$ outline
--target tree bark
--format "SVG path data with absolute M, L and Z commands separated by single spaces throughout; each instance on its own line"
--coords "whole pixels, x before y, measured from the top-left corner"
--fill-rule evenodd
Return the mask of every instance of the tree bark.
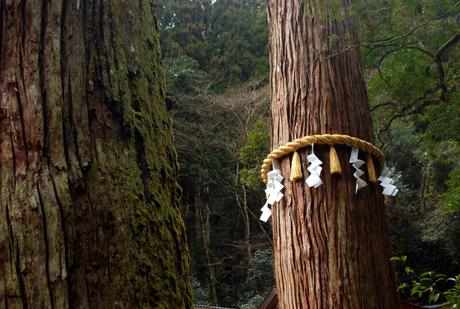
M 0 7 L 0 174 L 0 303 L 5 308 L 189 308 L 192 304 L 187 280 L 189 260 L 183 223 L 179 209 L 180 189 L 176 182 L 177 166 L 169 116 L 164 105 L 165 95 L 154 6 L 151 1 L 112 0 L 89 1 L 38 1 L 0 0 Z
M 209 217 L 210 211 L 208 202 L 207 197 L 202 195 L 206 195 L 208 185 L 204 184 L 203 186 L 196 195 L 195 202 L 195 208 L 197 212 L 199 221 L 199 226 L 202 240 L 204 257 L 208 274 L 209 284 L 209 296 L 212 300 L 214 305 L 218 305 L 217 288 L 217 283 L 214 265 L 212 261 L 210 246 L 210 226 Z M 204 191 L 204 194 L 201 192 Z
M 275 258 L 275 274 L 280 308 L 398 308 L 393 272 L 390 262 L 390 249 L 382 191 L 378 185 L 370 185 L 355 194 L 355 179 L 352 175 L 354 170 L 348 162 L 350 151 L 348 147 L 336 147 L 344 174 L 332 177 L 329 171 L 329 147 L 317 145 L 314 153 L 324 162 L 322 175 L 323 185 L 316 189 L 307 187 L 304 181 L 289 182 L 291 155 L 280 159 L 281 167 L 285 180 L 285 198 L 273 208 L 273 231 Z M 296 0 L 268 0 L 270 28 L 271 103 L 272 123 L 272 147 L 276 148 L 292 140 L 306 135 L 330 133 L 346 134 L 373 142 L 373 132 L 356 31 L 351 18 L 349 0 L 304 1 Z M 306 155 L 312 151 L 309 147 L 300 152 L 304 174 L 308 173 Z
M 248 209 L 247 193 L 245 185 L 240 182 L 239 175 L 240 171 L 239 166 L 239 162 L 237 162 L 236 167 L 235 180 L 236 186 L 234 190 L 235 197 L 235 201 L 238 206 L 241 210 L 243 220 L 244 228 L 244 249 L 246 257 L 245 262 L 246 266 L 250 264 L 252 259 L 251 242 L 251 223 L 249 215 Z M 242 197 L 240 197 L 238 190 L 240 187 L 242 191 Z

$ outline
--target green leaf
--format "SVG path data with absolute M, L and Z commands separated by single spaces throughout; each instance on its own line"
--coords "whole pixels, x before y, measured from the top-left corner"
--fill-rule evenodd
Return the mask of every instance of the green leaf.
M 399 285 L 397 289 L 398 292 L 410 286 L 406 283 L 403 283 Z
M 439 300 L 440 294 L 441 293 L 437 293 L 435 294 L 431 293 L 429 296 L 429 299 L 428 300 L 430 304 L 433 303 L 437 302 L 438 298 Z
M 407 266 L 405 268 L 405 273 L 408 275 L 413 274 L 415 273 L 413 269 L 411 267 Z
M 432 271 L 427 271 L 429 272 L 425 272 L 419 275 L 419 278 L 424 278 L 431 277 L 433 273 Z

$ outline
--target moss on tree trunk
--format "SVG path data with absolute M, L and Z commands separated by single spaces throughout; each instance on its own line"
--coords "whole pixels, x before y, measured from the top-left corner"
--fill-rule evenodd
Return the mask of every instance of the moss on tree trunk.
M 176 182 L 177 166 L 169 116 L 164 105 L 165 91 L 153 1 L 85 1 L 27 1 L 5 0 L 0 2 L 0 94 L 0 273 L 0 300 L 5 308 L 190 308 L 191 298 L 187 281 L 189 261 L 184 228 L 179 209 L 180 188 Z

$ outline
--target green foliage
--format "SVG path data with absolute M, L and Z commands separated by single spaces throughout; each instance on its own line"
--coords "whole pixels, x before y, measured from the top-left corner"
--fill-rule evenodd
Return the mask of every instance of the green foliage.
M 202 286 L 199 280 L 194 277 L 190 277 L 190 282 L 192 290 L 193 296 L 193 300 L 195 304 L 206 305 L 212 305 L 212 304 L 209 300 L 208 296 L 209 292 L 206 288 Z
M 260 177 L 260 163 L 262 162 L 269 150 L 269 145 L 270 139 L 267 125 L 263 120 L 259 120 L 254 124 L 254 128 L 248 132 L 245 144 L 240 150 L 240 157 L 243 167 L 240 171 L 240 180 L 245 186 L 255 191 L 261 189 L 262 183 Z
M 249 299 L 242 303 L 239 308 L 242 309 L 258 309 L 260 305 L 264 300 L 265 298 L 264 296 L 259 294 L 255 294 Z
M 382 0 L 362 1 L 354 1 L 355 16 L 359 24 L 361 42 L 367 73 L 368 91 L 378 144 L 385 150 L 387 163 L 400 175 L 398 186 L 401 190 L 388 208 L 393 245 L 396 254 L 408 253 L 420 270 L 433 269 L 442 269 L 447 272 L 458 270 L 460 263 L 460 222 L 457 203 L 459 182 L 456 172 L 460 158 L 458 146 L 460 127 L 460 96 L 458 88 L 460 68 L 459 62 L 460 50 L 458 42 L 454 44 L 448 43 L 458 33 L 458 18 L 460 10 L 457 0 L 430 1 L 426 0 L 394 1 L 387 2 Z
M 269 248 L 264 250 L 256 251 L 254 255 L 248 270 L 248 274 L 245 286 L 245 293 L 243 293 L 240 303 L 240 308 L 254 309 L 258 307 L 260 304 L 275 286 L 273 274 L 273 253 L 271 248 Z
M 458 308 L 460 305 L 460 275 L 458 275 L 453 278 L 448 278 L 447 281 L 452 281 L 455 285 L 445 292 L 443 294 L 446 299 L 446 303 L 453 305 L 452 308 Z
M 194 95 L 199 94 L 203 86 L 206 82 L 206 73 L 200 70 L 198 62 L 192 58 L 185 56 L 180 56 L 176 58 L 164 58 L 165 75 L 168 85 L 168 92 L 174 96 L 176 96 L 182 93 L 186 93 Z
M 359 18 L 366 65 L 369 71 L 368 87 L 371 104 L 375 107 L 374 113 L 380 121 L 376 122 L 379 135 L 383 138 L 383 131 L 395 119 L 408 119 L 419 121 L 419 117 L 434 124 L 439 121 L 448 120 L 449 126 L 442 131 L 451 131 L 459 125 L 458 96 L 458 88 L 460 64 L 454 60 L 459 58 L 460 50 L 455 44 L 446 49 L 440 49 L 457 33 L 458 27 L 456 16 L 460 13 L 460 7 L 456 1 L 452 0 L 436 1 L 407 1 L 401 2 L 395 1 L 388 3 L 378 0 L 372 1 L 357 1 L 354 6 Z M 429 117 L 424 116 L 424 111 L 428 111 Z M 416 129 L 426 130 L 422 126 Z M 452 135 L 448 133 L 445 137 Z
M 458 167 L 449 172 L 449 177 L 446 183 L 448 188 L 448 189 L 445 193 L 441 195 L 441 198 L 439 202 L 439 206 L 444 210 L 445 210 L 447 215 L 457 212 L 460 212 L 460 167 Z
M 446 182 L 447 189 L 440 196 L 436 206 L 436 213 L 438 217 L 437 220 L 432 220 L 434 226 L 431 229 L 431 239 L 443 243 L 447 249 L 447 252 L 450 258 L 458 265 L 460 264 L 460 246 L 458 240 L 460 236 L 460 168 L 458 165 L 456 168 L 452 169 Z
M 460 93 L 456 93 L 452 100 L 443 104 L 435 105 L 428 107 L 426 113 L 421 115 L 419 119 L 420 123 L 420 126 L 426 127 L 426 138 L 434 144 L 437 142 L 446 140 L 460 142 Z
M 175 1 L 161 0 L 159 4 L 161 42 L 164 58 L 174 58 L 186 56 L 196 60 L 200 69 L 208 73 L 215 89 L 223 89 L 229 85 L 242 82 L 258 76 L 268 76 L 268 50 L 267 46 L 268 32 L 266 11 L 262 0 L 221 0 L 217 1 L 203 0 L 196 1 L 182 0 Z
M 400 257 L 393 257 L 390 259 L 395 265 L 400 272 L 400 278 L 403 278 L 397 290 L 401 298 L 407 301 L 422 304 L 426 303 L 431 304 L 442 303 L 444 308 L 457 308 L 460 304 L 460 274 L 454 277 L 447 277 L 446 275 L 432 271 L 428 271 L 417 275 L 411 267 L 406 265 L 407 260 L 407 256 L 402 256 Z
M 244 232 L 240 207 L 236 207 L 235 198 L 245 198 L 252 216 L 250 221 L 251 243 L 259 246 L 261 230 L 256 220 L 263 196 L 263 185 L 259 178 L 260 165 L 269 149 L 269 130 L 267 126 L 267 105 L 253 106 L 262 100 L 249 98 L 269 91 L 256 81 L 268 78 L 267 15 L 263 0 L 159 0 L 159 23 L 169 97 L 176 102 L 173 111 L 175 136 L 181 168 L 179 180 L 184 190 L 183 201 L 189 233 L 189 240 L 194 263 L 193 270 L 198 291 L 208 288 L 200 238 L 193 215 L 198 196 L 210 204 L 209 223 L 210 250 L 216 271 L 219 297 L 223 305 L 234 305 L 239 297 L 243 309 L 258 305 L 265 295 L 258 285 L 250 280 L 252 273 L 247 269 L 241 244 Z M 460 154 L 459 150 L 460 126 L 460 94 L 458 85 L 460 76 L 460 43 L 446 44 L 458 31 L 460 8 L 457 0 L 390 0 L 355 0 L 353 4 L 353 15 L 358 24 L 377 145 L 383 148 L 389 166 L 400 190 L 396 198 L 388 199 L 388 210 L 394 255 L 409 254 L 415 268 L 400 269 L 413 285 L 404 289 L 408 297 L 417 297 L 421 290 L 426 303 L 449 298 L 445 287 L 453 281 L 443 282 L 425 272 L 432 269 L 445 273 L 458 273 L 460 264 Z M 264 258 L 255 250 L 253 263 L 263 265 Z M 253 84 L 249 88 L 240 85 L 248 80 Z M 415 273 L 426 273 L 417 281 Z M 245 287 L 246 295 L 237 295 Z M 338 2 L 334 1 L 331 12 Z M 413 281 L 421 283 L 414 287 Z
M 171 112 L 174 118 L 174 128 L 180 168 L 179 181 L 183 189 L 182 201 L 184 214 L 188 227 L 188 240 L 193 262 L 192 274 L 194 278 L 195 298 L 201 302 L 209 303 L 210 280 L 208 274 L 207 261 L 203 254 L 203 245 L 204 237 L 208 237 L 211 262 L 216 263 L 215 272 L 218 297 L 221 305 L 232 305 L 237 301 L 239 288 L 245 283 L 246 266 L 242 262 L 245 252 L 237 244 L 244 237 L 245 226 L 235 199 L 243 199 L 242 187 L 237 172 L 239 166 L 243 166 L 239 159 L 239 152 L 251 131 L 255 123 L 255 131 L 264 131 L 266 138 L 265 147 L 268 148 L 268 134 L 256 120 L 265 116 L 267 112 L 261 111 L 267 102 L 265 92 L 265 84 L 258 82 L 233 89 L 224 94 L 216 94 L 209 90 L 210 80 L 209 73 L 202 70 L 197 60 L 186 55 L 164 58 L 166 68 L 165 73 L 168 89 L 168 97 L 173 99 L 175 103 Z M 251 213 L 256 213 L 262 204 L 260 191 L 243 193 Z M 203 209 L 205 227 L 195 223 L 200 221 L 196 211 L 199 206 Z M 255 238 L 259 229 L 257 224 L 250 229 Z M 254 182 L 261 186 L 260 177 L 253 176 Z M 249 168 L 258 166 L 254 160 Z M 251 216 L 251 223 L 258 219 Z

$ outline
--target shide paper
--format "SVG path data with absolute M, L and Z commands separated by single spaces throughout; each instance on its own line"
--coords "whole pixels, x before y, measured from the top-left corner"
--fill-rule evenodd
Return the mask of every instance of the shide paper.
M 309 155 L 308 154 L 307 159 L 310 164 L 308 168 L 307 168 L 310 173 L 310 174 L 306 180 L 306 182 L 309 187 L 313 187 L 316 188 L 322 185 L 322 181 L 320 177 L 320 176 L 322 169 L 321 165 L 323 162 L 313 153 Z
M 261 221 L 267 222 L 272 213 L 272 212 L 269 206 L 273 205 L 275 202 L 279 202 L 283 198 L 284 194 L 281 192 L 284 187 L 282 184 L 283 177 L 276 163 L 274 161 L 273 167 L 274 169 L 267 174 L 268 178 L 266 190 L 265 191 L 267 198 L 265 205 L 261 208 L 262 214 L 260 218 Z
M 389 174 L 389 170 L 385 167 L 384 168 L 381 175 L 378 179 L 378 181 L 382 182 L 380 184 L 383 188 L 383 194 L 389 196 L 395 196 L 398 192 L 397 186 L 393 185 L 394 181 L 393 179 L 387 176 Z
M 265 190 L 267 201 L 261 209 L 261 213 L 260 220 L 264 222 L 268 221 L 272 214 L 272 210 L 270 207 L 281 200 L 284 196 L 282 192 L 284 185 L 282 184 L 283 178 L 277 160 L 272 161 L 273 170 L 267 173 L 267 186 Z M 310 165 L 308 167 L 309 175 L 306 180 L 306 184 L 310 187 L 316 188 L 322 185 L 323 183 L 320 177 L 323 163 L 314 153 L 312 144 L 312 153 L 306 157 Z M 361 177 L 366 173 L 361 169 L 365 162 L 366 161 L 358 159 L 359 153 L 359 148 L 352 148 L 349 161 L 355 170 L 353 175 L 356 180 L 355 194 L 362 188 L 366 187 L 368 184 Z M 381 176 L 377 179 L 383 188 L 383 194 L 389 196 L 395 196 L 398 192 L 398 190 L 394 184 L 394 180 L 388 176 L 389 172 L 387 168 L 384 166 Z
M 270 217 L 272 213 L 271 209 L 268 207 L 268 203 L 267 203 L 262 207 L 261 212 L 262 210 L 262 215 L 260 216 L 260 220 L 264 222 L 267 222 Z
M 365 173 L 364 171 L 360 169 L 363 164 L 364 166 L 365 162 L 366 161 L 361 160 L 358 158 L 359 150 L 358 148 L 352 148 L 349 163 L 353 164 L 351 165 L 355 168 L 355 172 L 353 175 L 356 179 L 356 188 L 355 193 L 357 193 L 359 189 L 360 189 L 367 186 L 367 183 L 360 177 Z

